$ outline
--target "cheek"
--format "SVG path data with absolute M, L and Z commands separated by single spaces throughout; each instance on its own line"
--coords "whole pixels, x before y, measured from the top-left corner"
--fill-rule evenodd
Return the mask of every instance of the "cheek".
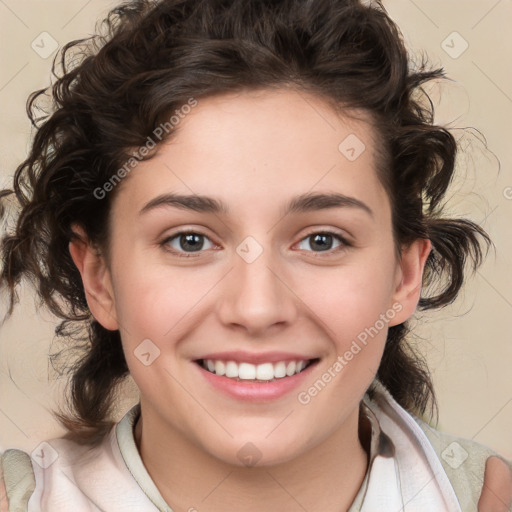
M 128 333 L 131 338 L 142 337 L 161 339 L 179 323 L 180 318 L 184 318 L 193 306 L 198 294 L 199 290 L 191 290 L 186 285 L 182 286 L 176 277 L 167 278 L 163 276 L 155 277 L 148 276 L 144 279 L 140 279 L 135 274 L 131 280 L 129 273 L 126 277 L 127 282 L 116 290 L 116 309 L 121 327 Z
M 212 285 L 204 281 L 204 290 L 199 289 L 197 279 L 183 280 L 177 271 L 170 273 L 168 269 L 161 269 L 151 273 L 147 268 L 138 273 L 136 268 L 124 266 L 123 281 L 116 288 L 116 309 L 119 321 L 124 352 L 131 375 L 142 393 L 147 397 L 153 397 L 156 401 L 163 386 L 169 391 L 169 386 L 174 389 L 173 400 L 178 400 L 180 390 L 172 378 L 176 371 L 175 364 L 178 358 L 179 340 L 191 332 L 199 322 L 196 309 L 201 298 Z
M 347 266 L 315 280 L 315 285 L 301 291 L 309 308 L 317 318 L 317 323 L 322 326 L 326 335 L 330 340 L 334 353 L 329 354 L 325 367 L 325 377 L 329 382 L 330 391 L 322 394 L 315 407 L 328 407 L 330 398 L 342 404 L 354 396 L 359 396 L 370 383 L 380 364 L 390 323 L 401 307 L 392 303 L 394 261 L 382 258 L 377 266 L 376 260 L 371 264 Z
M 119 262 L 115 290 L 115 308 L 126 347 L 132 349 L 145 339 L 149 339 L 160 345 L 172 348 L 171 340 L 183 337 L 199 322 L 197 316 L 207 302 L 208 293 L 213 291 L 220 277 L 207 267 L 180 267 L 158 264 L 149 264 L 147 258 L 135 257 L 127 257 Z
M 316 292 L 309 292 L 305 301 L 330 340 L 331 349 L 318 375 L 301 389 L 297 396 L 298 403 L 305 406 L 304 412 L 308 411 L 313 417 L 320 414 L 334 422 L 343 421 L 349 403 L 356 407 L 357 402 L 370 384 L 378 370 L 385 345 L 390 322 L 402 307 L 391 304 L 391 285 L 390 275 L 383 270 L 381 265 L 379 270 L 368 267 L 360 272 L 353 268 L 324 280 L 317 280 Z
M 335 333 L 337 337 L 342 340 L 353 337 L 366 328 L 374 325 L 381 315 L 391 308 L 391 302 L 393 290 L 392 268 L 367 264 L 369 265 L 356 265 L 340 268 L 336 271 L 317 275 L 308 279 L 303 279 L 297 283 L 298 296 L 302 297 L 307 306 L 321 319 L 331 334 Z

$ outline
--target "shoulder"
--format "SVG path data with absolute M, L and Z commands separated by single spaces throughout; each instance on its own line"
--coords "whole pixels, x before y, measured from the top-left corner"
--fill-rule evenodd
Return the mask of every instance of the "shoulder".
M 23 511 L 28 509 L 28 502 L 35 488 L 35 481 L 34 472 L 30 456 L 26 452 L 16 449 L 9 449 L 0 454 L 0 512 L 6 512 L 10 510 Z
M 375 379 L 365 399 L 369 405 L 383 422 L 386 431 L 393 432 L 395 426 L 399 428 L 394 437 L 397 444 L 407 444 L 407 439 L 413 440 L 418 449 L 418 454 L 423 453 L 426 457 L 436 479 L 442 482 L 447 495 L 454 494 L 463 512 L 512 512 L 512 461 L 505 458 L 490 448 L 473 440 L 444 432 L 433 427 L 421 418 L 401 407 L 382 383 Z M 407 452 L 401 456 L 407 458 Z
M 57 477 L 64 474 L 63 469 L 68 469 L 68 478 L 74 479 L 74 472 L 82 466 L 98 459 L 101 453 L 102 446 L 92 448 L 86 445 L 81 445 L 64 438 L 54 438 L 42 442 L 30 453 L 17 449 L 9 449 L 0 454 L 0 465 L 1 485 L 5 490 L 2 496 L 0 512 L 14 511 L 19 512 L 26 512 L 31 502 L 38 503 L 47 497 L 48 493 L 63 491 L 64 487 L 61 481 Z
M 96 444 L 83 444 L 66 436 L 41 442 L 34 450 L 28 453 L 15 449 L 10 449 L 0 454 L 0 469 L 3 473 L 4 499 L 0 489 L 0 512 L 26 512 L 30 511 L 75 512 L 83 512 L 93 510 L 121 510 L 129 512 L 155 511 L 154 502 L 147 494 L 148 481 L 152 483 L 148 474 L 143 489 L 131 472 L 126 460 L 126 453 L 121 450 L 132 433 L 131 428 L 135 407 Z M 133 465 L 138 453 L 136 447 L 129 454 L 128 462 Z M 164 503 L 158 510 L 166 511 L 170 510 Z
M 473 440 L 461 437 L 438 430 L 414 415 L 411 415 L 427 437 L 442 465 L 464 510 L 479 510 L 487 487 L 493 498 L 499 500 L 497 488 L 503 488 L 502 494 L 508 496 L 512 474 L 512 461 L 505 458 L 490 448 Z M 502 510 L 511 510 L 510 504 L 502 506 Z M 488 486 L 489 478 L 494 482 L 494 486 Z M 509 501 L 508 497 L 504 497 L 500 502 Z

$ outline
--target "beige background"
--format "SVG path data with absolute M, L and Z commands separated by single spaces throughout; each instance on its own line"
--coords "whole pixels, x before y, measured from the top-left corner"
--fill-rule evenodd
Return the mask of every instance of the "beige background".
M 440 312 L 418 315 L 418 346 L 425 354 L 432 370 L 440 405 L 440 429 L 479 441 L 512 458 L 512 345 L 511 341 L 512 315 L 512 240 L 510 227 L 512 218 L 512 181 L 510 144 L 512 111 L 512 31 L 512 3 L 508 0 L 385 0 L 385 6 L 401 28 L 407 43 L 417 54 L 425 49 L 434 64 L 443 66 L 453 81 L 446 87 L 428 87 L 438 105 L 436 120 L 454 127 L 475 127 L 487 138 L 488 150 L 484 152 L 477 138 L 458 130 L 453 131 L 470 155 L 458 163 L 464 174 L 453 189 L 453 211 L 483 223 L 495 242 L 496 250 L 467 285 L 460 301 Z M 0 130 L 0 179 L 4 185 L 27 152 L 30 128 L 25 112 L 25 102 L 29 93 L 48 84 L 53 53 L 45 59 L 31 47 L 32 41 L 40 53 L 50 49 L 50 36 L 39 34 L 46 32 L 61 45 L 72 39 L 89 36 L 96 23 L 117 1 L 0 0 L 0 108 L 2 119 Z M 60 435 L 61 431 L 48 411 L 61 392 L 62 384 L 49 380 L 47 354 L 56 321 L 45 311 L 36 312 L 30 287 L 21 289 L 21 305 L 0 330 L 0 449 L 19 447 L 31 451 L 41 440 Z M 137 398 L 133 390 L 119 409 L 120 414 Z

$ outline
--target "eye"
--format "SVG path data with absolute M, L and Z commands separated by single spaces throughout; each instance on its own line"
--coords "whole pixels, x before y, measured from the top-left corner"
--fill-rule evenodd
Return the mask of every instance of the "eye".
M 170 252 L 174 253 L 180 257 L 193 257 L 186 254 L 189 253 L 199 252 L 205 248 L 205 240 L 208 240 L 211 245 L 211 247 L 206 247 L 206 249 L 213 247 L 214 245 L 208 237 L 204 234 L 192 231 L 181 231 L 163 240 L 160 245 Z
M 201 233 L 193 231 L 181 231 L 170 236 L 164 239 L 160 244 L 166 250 L 180 257 L 194 257 L 193 253 L 198 253 L 205 249 L 211 249 L 214 245 L 208 237 Z M 307 242 L 312 252 L 329 252 L 329 253 L 341 251 L 350 245 L 345 238 L 338 234 L 330 231 L 317 231 L 309 234 L 298 243 L 301 244 Z M 205 241 L 209 241 L 210 247 L 205 247 Z M 337 240 L 338 244 L 333 247 Z
M 317 232 L 311 233 L 304 238 L 298 243 L 302 243 L 306 242 L 313 250 L 313 252 L 336 252 L 345 248 L 351 245 L 342 236 L 336 233 L 328 231 L 321 231 Z M 339 241 L 339 245 L 333 248 L 332 246 L 335 240 Z

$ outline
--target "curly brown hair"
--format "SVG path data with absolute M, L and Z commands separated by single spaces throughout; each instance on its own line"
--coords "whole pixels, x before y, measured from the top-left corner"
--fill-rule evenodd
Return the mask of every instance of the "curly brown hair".
M 157 126 L 189 99 L 244 89 L 291 87 L 316 94 L 336 109 L 367 112 L 379 135 L 378 175 L 391 200 L 394 237 L 398 251 L 417 238 L 431 239 L 432 247 L 425 269 L 420 309 L 438 308 L 453 302 L 462 286 L 468 261 L 475 271 L 491 241 L 483 229 L 469 220 L 443 216 L 443 200 L 454 174 L 457 145 L 451 132 L 434 124 L 433 104 L 421 85 L 430 80 L 445 78 L 444 69 L 428 69 L 425 56 L 415 67 L 410 62 L 400 31 L 379 2 L 369 5 L 357 0 L 137 0 L 123 3 L 111 11 L 94 37 L 68 42 L 54 60 L 52 70 L 57 79 L 52 86 L 33 92 L 27 100 L 27 112 L 36 131 L 28 156 L 15 171 L 13 189 L 0 191 L 2 202 L 13 192 L 19 209 L 15 227 L 2 239 L 0 285 L 10 293 L 9 316 L 17 300 L 16 288 L 23 276 L 31 280 L 42 303 L 62 320 L 55 333 L 81 354 L 67 369 L 70 374 L 68 413 L 54 413 L 68 430 L 67 437 L 82 443 L 97 444 L 112 425 L 112 412 L 118 387 L 129 373 L 123 353 L 119 331 L 108 331 L 90 315 L 81 278 L 67 247 L 74 236 L 72 224 L 81 226 L 90 240 L 108 255 L 108 216 L 117 188 L 100 200 L 94 191 L 102 187 L 131 155 L 130 149 L 144 144 Z M 390 328 L 377 376 L 403 408 L 420 415 L 437 402 L 426 363 L 409 344 L 408 322 Z M 40 99 L 50 91 L 53 104 L 43 115 L 35 113 Z M 59 54 L 62 72 L 56 72 Z M 172 138 L 172 129 L 161 140 Z

